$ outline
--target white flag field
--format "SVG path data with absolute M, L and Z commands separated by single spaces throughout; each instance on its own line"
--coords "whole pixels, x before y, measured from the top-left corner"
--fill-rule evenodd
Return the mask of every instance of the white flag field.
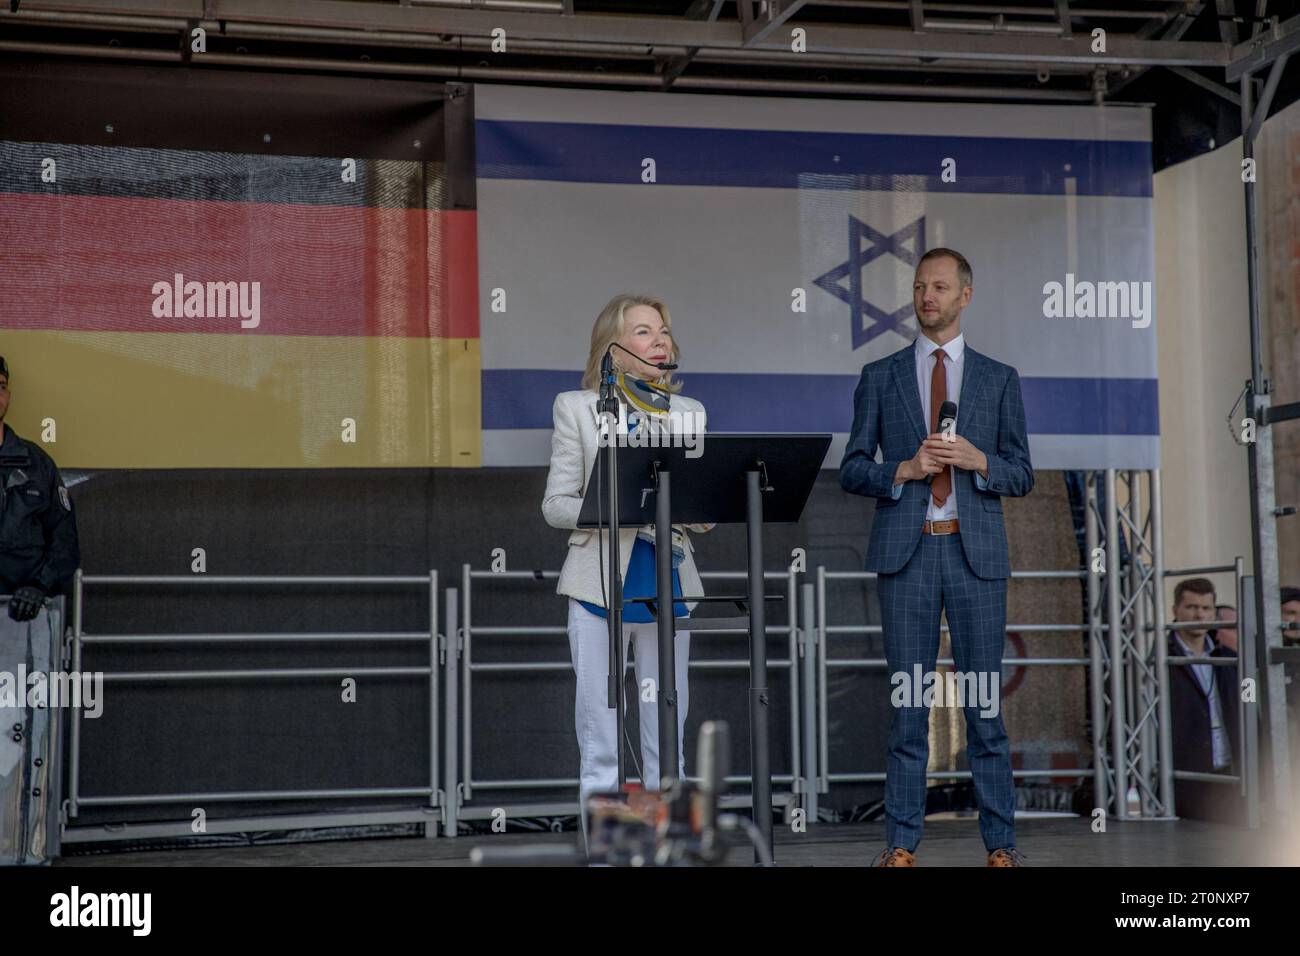
M 1159 465 L 1150 113 L 1144 108 L 888 103 L 479 86 L 475 92 L 484 465 L 545 465 L 549 459 L 552 400 L 557 392 L 579 387 L 594 319 L 616 292 L 650 292 L 666 303 L 681 352 L 682 392 L 705 403 L 710 431 L 829 432 L 835 436 L 823 467 L 837 467 L 851 425 L 853 393 L 862 366 L 906 346 L 917 334 L 911 287 L 916 261 L 927 250 L 945 245 L 964 253 L 974 269 L 973 298 L 961 317 L 967 346 L 1019 370 L 1034 464 L 1037 469 L 1151 468 Z

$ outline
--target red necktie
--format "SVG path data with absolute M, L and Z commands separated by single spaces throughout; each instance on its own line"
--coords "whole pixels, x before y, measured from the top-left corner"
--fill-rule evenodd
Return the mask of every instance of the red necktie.
M 937 349 L 933 354 L 936 360 L 932 373 L 930 387 L 930 430 L 932 434 L 938 431 L 938 426 L 940 407 L 947 399 L 946 369 L 944 362 L 946 355 L 942 349 Z M 938 507 L 942 507 L 950 491 L 951 485 L 950 469 L 946 468 L 934 476 L 931 486 L 934 503 Z

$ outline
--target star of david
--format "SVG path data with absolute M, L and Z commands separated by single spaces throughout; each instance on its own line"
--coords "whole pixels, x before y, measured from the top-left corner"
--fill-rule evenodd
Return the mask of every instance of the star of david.
M 910 301 L 896 310 L 886 311 L 865 299 L 862 288 L 862 269 L 878 258 L 890 253 L 915 268 L 925 251 L 925 220 L 924 215 L 888 236 L 849 214 L 848 242 L 850 255 L 847 260 L 814 280 L 816 285 L 849 305 L 851 316 L 852 348 L 856 350 L 890 329 L 909 338 L 911 333 L 901 325 L 914 315 L 914 307 Z M 913 247 L 909 250 L 905 244 L 910 240 Z M 848 276 L 847 288 L 841 283 Z

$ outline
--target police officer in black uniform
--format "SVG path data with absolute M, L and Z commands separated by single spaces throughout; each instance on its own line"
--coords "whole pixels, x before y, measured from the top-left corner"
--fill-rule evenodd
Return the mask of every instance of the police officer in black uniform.
M 77 531 L 71 498 L 51 457 L 37 444 L 22 438 L 4 421 L 10 400 L 9 370 L 4 358 L 0 357 L 0 502 L 0 594 L 9 594 L 8 617 L 17 622 L 32 621 L 42 611 L 46 598 L 60 592 L 75 572 L 80 560 Z

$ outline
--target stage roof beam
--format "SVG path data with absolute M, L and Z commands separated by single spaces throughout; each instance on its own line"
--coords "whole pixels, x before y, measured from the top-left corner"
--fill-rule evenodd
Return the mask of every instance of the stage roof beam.
M 1231 83 L 1244 75 L 1263 68 L 1284 55 L 1290 54 L 1300 47 L 1300 14 L 1279 23 L 1275 17 L 1272 26 L 1232 48 L 1230 60 L 1226 67 L 1226 80 Z
M 432 34 L 488 35 L 497 27 L 520 39 L 568 40 L 579 50 L 584 42 L 633 43 L 703 48 L 789 50 L 786 39 L 769 38 L 746 47 L 740 23 L 700 22 L 664 17 L 608 15 L 563 15 L 437 8 L 339 0 L 25 0 L 22 9 L 172 17 Z M 1093 53 L 1088 37 L 955 33 L 914 33 L 911 29 L 807 23 L 809 53 L 853 54 L 866 61 L 879 56 L 943 57 L 962 60 L 1025 63 L 1078 63 L 1116 65 L 1225 67 L 1230 59 L 1221 43 L 1146 40 L 1110 33 L 1106 53 Z M 790 53 L 793 63 L 800 54 Z

